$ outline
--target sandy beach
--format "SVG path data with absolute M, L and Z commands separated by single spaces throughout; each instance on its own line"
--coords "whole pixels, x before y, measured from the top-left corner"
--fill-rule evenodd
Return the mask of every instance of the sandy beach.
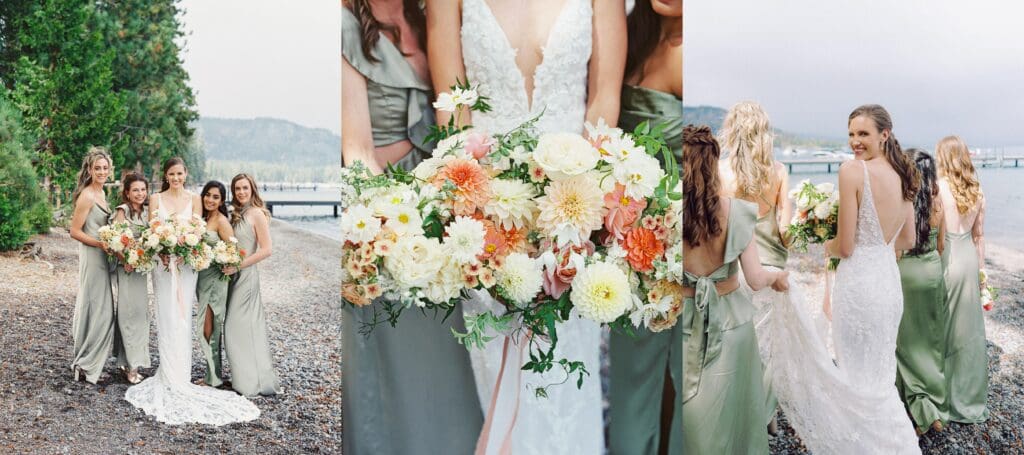
M 990 284 L 1000 290 L 994 310 L 984 313 L 988 343 L 990 386 L 988 394 L 989 420 L 983 424 L 965 425 L 955 423 L 940 433 L 930 431 L 919 440 L 923 454 L 997 454 L 1024 453 L 1024 356 L 1024 249 L 987 243 L 986 266 L 990 274 Z M 820 302 L 823 292 L 820 274 L 805 272 L 811 270 L 823 270 L 824 265 L 820 250 L 812 249 L 810 253 L 791 256 L 789 264 L 791 270 L 799 270 L 790 277 L 806 290 L 808 297 Z M 783 416 L 780 420 L 779 435 L 770 438 L 771 454 L 809 454 Z
M 253 400 L 263 414 L 253 422 L 218 427 L 195 425 L 169 426 L 155 421 L 122 399 L 128 384 L 110 360 L 99 384 L 73 383 L 69 365 L 72 351 L 71 323 L 78 283 L 78 245 L 63 228 L 32 239 L 31 255 L 18 252 L 0 253 L 0 453 L 295 453 L 339 453 L 341 449 L 341 409 L 338 296 L 340 243 L 274 220 L 271 230 L 274 242 L 274 255 L 260 264 L 262 296 L 275 363 L 284 393 Z M 150 347 L 154 368 L 141 371 L 150 377 L 159 363 L 155 328 L 151 330 Z M 195 344 L 192 377 L 201 378 L 206 365 Z M 225 374 L 230 377 L 230 367 L 226 363 Z

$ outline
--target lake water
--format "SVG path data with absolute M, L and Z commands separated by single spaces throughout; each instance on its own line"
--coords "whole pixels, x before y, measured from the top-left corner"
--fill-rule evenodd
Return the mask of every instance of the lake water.
M 1024 252 L 1024 239 L 1021 228 L 1024 224 L 1024 193 L 1018 185 L 1024 184 L 1024 167 L 1016 168 L 1009 167 L 999 168 L 990 167 L 988 168 L 978 168 L 979 179 L 986 198 L 985 239 L 989 242 Z M 808 179 L 815 183 L 824 182 L 837 183 L 838 175 L 834 165 L 832 173 L 825 173 L 825 166 L 800 165 L 795 167 L 790 179 L 791 188 L 804 179 Z
M 276 206 L 274 210 L 274 218 L 288 223 L 308 231 L 340 241 L 340 218 L 333 217 L 333 208 L 329 206 Z M 318 187 L 315 191 L 310 189 L 300 190 L 280 190 L 261 191 L 261 197 L 266 201 L 295 201 L 299 200 L 334 201 L 340 200 L 340 189 L 328 187 Z

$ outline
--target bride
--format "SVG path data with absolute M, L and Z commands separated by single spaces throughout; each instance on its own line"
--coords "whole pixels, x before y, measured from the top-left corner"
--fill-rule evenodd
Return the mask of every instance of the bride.
M 193 348 L 191 319 L 196 292 L 197 273 L 177 257 L 162 258 L 163 264 L 155 267 L 152 273 L 152 281 L 156 304 L 156 321 L 158 337 L 159 366 L 155 375 L 128 389 L 124 399 L 164 423 L 171 424 L 196 423 L 217 425 L 254 420 L 260 415 L 259 409 L 246 399 L 233 392 L 195 385 L 190 382 Z M 187 175 L 184 161 L 176 156 L 166 161 L 163 167 L 163 183 L 161 191 L 150 198 L 150 218 L 159 216 L 186 219 L 199 214 L 202 207 L 199 196 L 186 190 L 184 186 Z
M 910 249 L 915 243 L 913 200 L 919 185 L 916 169 L 901 151 L 892 131 L 892 121 L 887 111 L 879 105 L 865 105 L 854 110 L 848 119 L 849 144 L 857 159 L 842 164 L 839 173 L 840 212 L 837 237 L 825 243 L 827 254 L 840 258 L 832 301 L 832 322 L 835 357 L 834 363 L 807 309 L 795 307 L 805 302 L 795 286 L 789 294 L 778 294 L 774 302 L 776 315 L 771 323 L 771 346 L 773 365 L 773 385 L 786 416 L 809 449 L 818 454 L 856 454 L 863 453 L 920 454 L 913 425 L 908 417 L 895 386 L 897 362 L 895 357 L 897 333 L 902 315 L 903 298 L 894 249 Z
M 625 7 L 622 0 L 532 0 L 522 1 L 482 0 L 433 0 L 427 3 L 428 58 L 435 91 L 448 91 L 458 78 L 479 85 L 479 93 L 490 98 L 494 110 L 489 113 L 473 112 L 471 121 L 475 128 L 491 134 L 504 133 L 543 112 L 537 125 L 538 131 L 583 133 L 585 120 L 596 124 L 601 117 L 610 125 L 616 124 L 625 58 Z M 479 398 L 487 419 L 478 446 L 478 454 L 499 447 L 517 454 L 603 453 L 604 445 L 601 390 L 598 372 L 601 331 L 599 325 L 574 316 L 558 328 L 557 358 L 584 361 L 591 373 L 579 391 L 572 380 L 549 389 L 547 398 L 536 397 L 532 388 L 565 381 L 566 373 L 557 368 L 542 375 L 524 372 L 517 390 L 500 389 L 495 386 L 506 382 L 505 374 L 517 377 L 519 364 L 503 369 L 503 358 L 521 359 L 519 353 L 510 354 L 503 346 L 513 346 L 512 350 L 527 349 L 525 339 L 506 344 L 502 337 L 494 338 L 483 351 L 475 348 L 470 351 Z M 466 314 L 492 310 L 500 314 L 500 305 L 484 293 L 463 304 Z M 439 112 L 438 123 L 449 121 L 445 112 Z

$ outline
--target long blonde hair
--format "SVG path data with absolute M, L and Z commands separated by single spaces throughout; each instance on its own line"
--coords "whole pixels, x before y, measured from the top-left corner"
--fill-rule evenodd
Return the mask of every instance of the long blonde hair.
M 84 156 L 81 168 L 78 174 L 76 187 L 72 194 L 71 203 L 77 202 L 77 198 L 81 195 L 82 191 L 93 183 L 93 179 L 91 173 L 91 169 L 93 165 L 97 160 L 102 159 L 106 160 L 111 168 L 113 167 L 113 162 L 105 147 L 98 146 L 92 146 Z
M 773 134 L 767 114 L 759 104 L 749 101 L 744 101 L 733 106 L 725 117 L 719 139 L 728 156 L 729 164 L 736 177 L 737 196 L 753 197 L 761 194 L 770 189 L 774 163 L 773 150 Z
M 949 186 L 956 203 L 958 212 L 964 214 L 974 207 L 982 195 L 979 181 L 969 153 L 969 149 L 963 140 L 957 136 L 948 136 L 939 141 L 936 147 L 936 155 L 938 163 L 938 174 L 948 180 Z

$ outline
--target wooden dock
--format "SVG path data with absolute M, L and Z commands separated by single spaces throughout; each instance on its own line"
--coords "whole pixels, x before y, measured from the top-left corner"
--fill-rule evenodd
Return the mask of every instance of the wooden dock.
M 333 206 L 333 215 L 336 219 L 339 215 L 341 205 L 341 201 L 317 200 L 289 200 L 285 201 L 264 201 L 265 205 L 273 216 L 275 206 Z
M 795 166 L 804 166 L 808 165 L 817 166 L 825 166 L 827 170 L 827 173 L 832 173 L 833 167 L 838 171 L 839 167 L 845 160 L 838 158 L 797 158 L 795 159 L 783 159 L 779 160 L 782 164 L 786 166 L 790 174 L 793 174 Z

